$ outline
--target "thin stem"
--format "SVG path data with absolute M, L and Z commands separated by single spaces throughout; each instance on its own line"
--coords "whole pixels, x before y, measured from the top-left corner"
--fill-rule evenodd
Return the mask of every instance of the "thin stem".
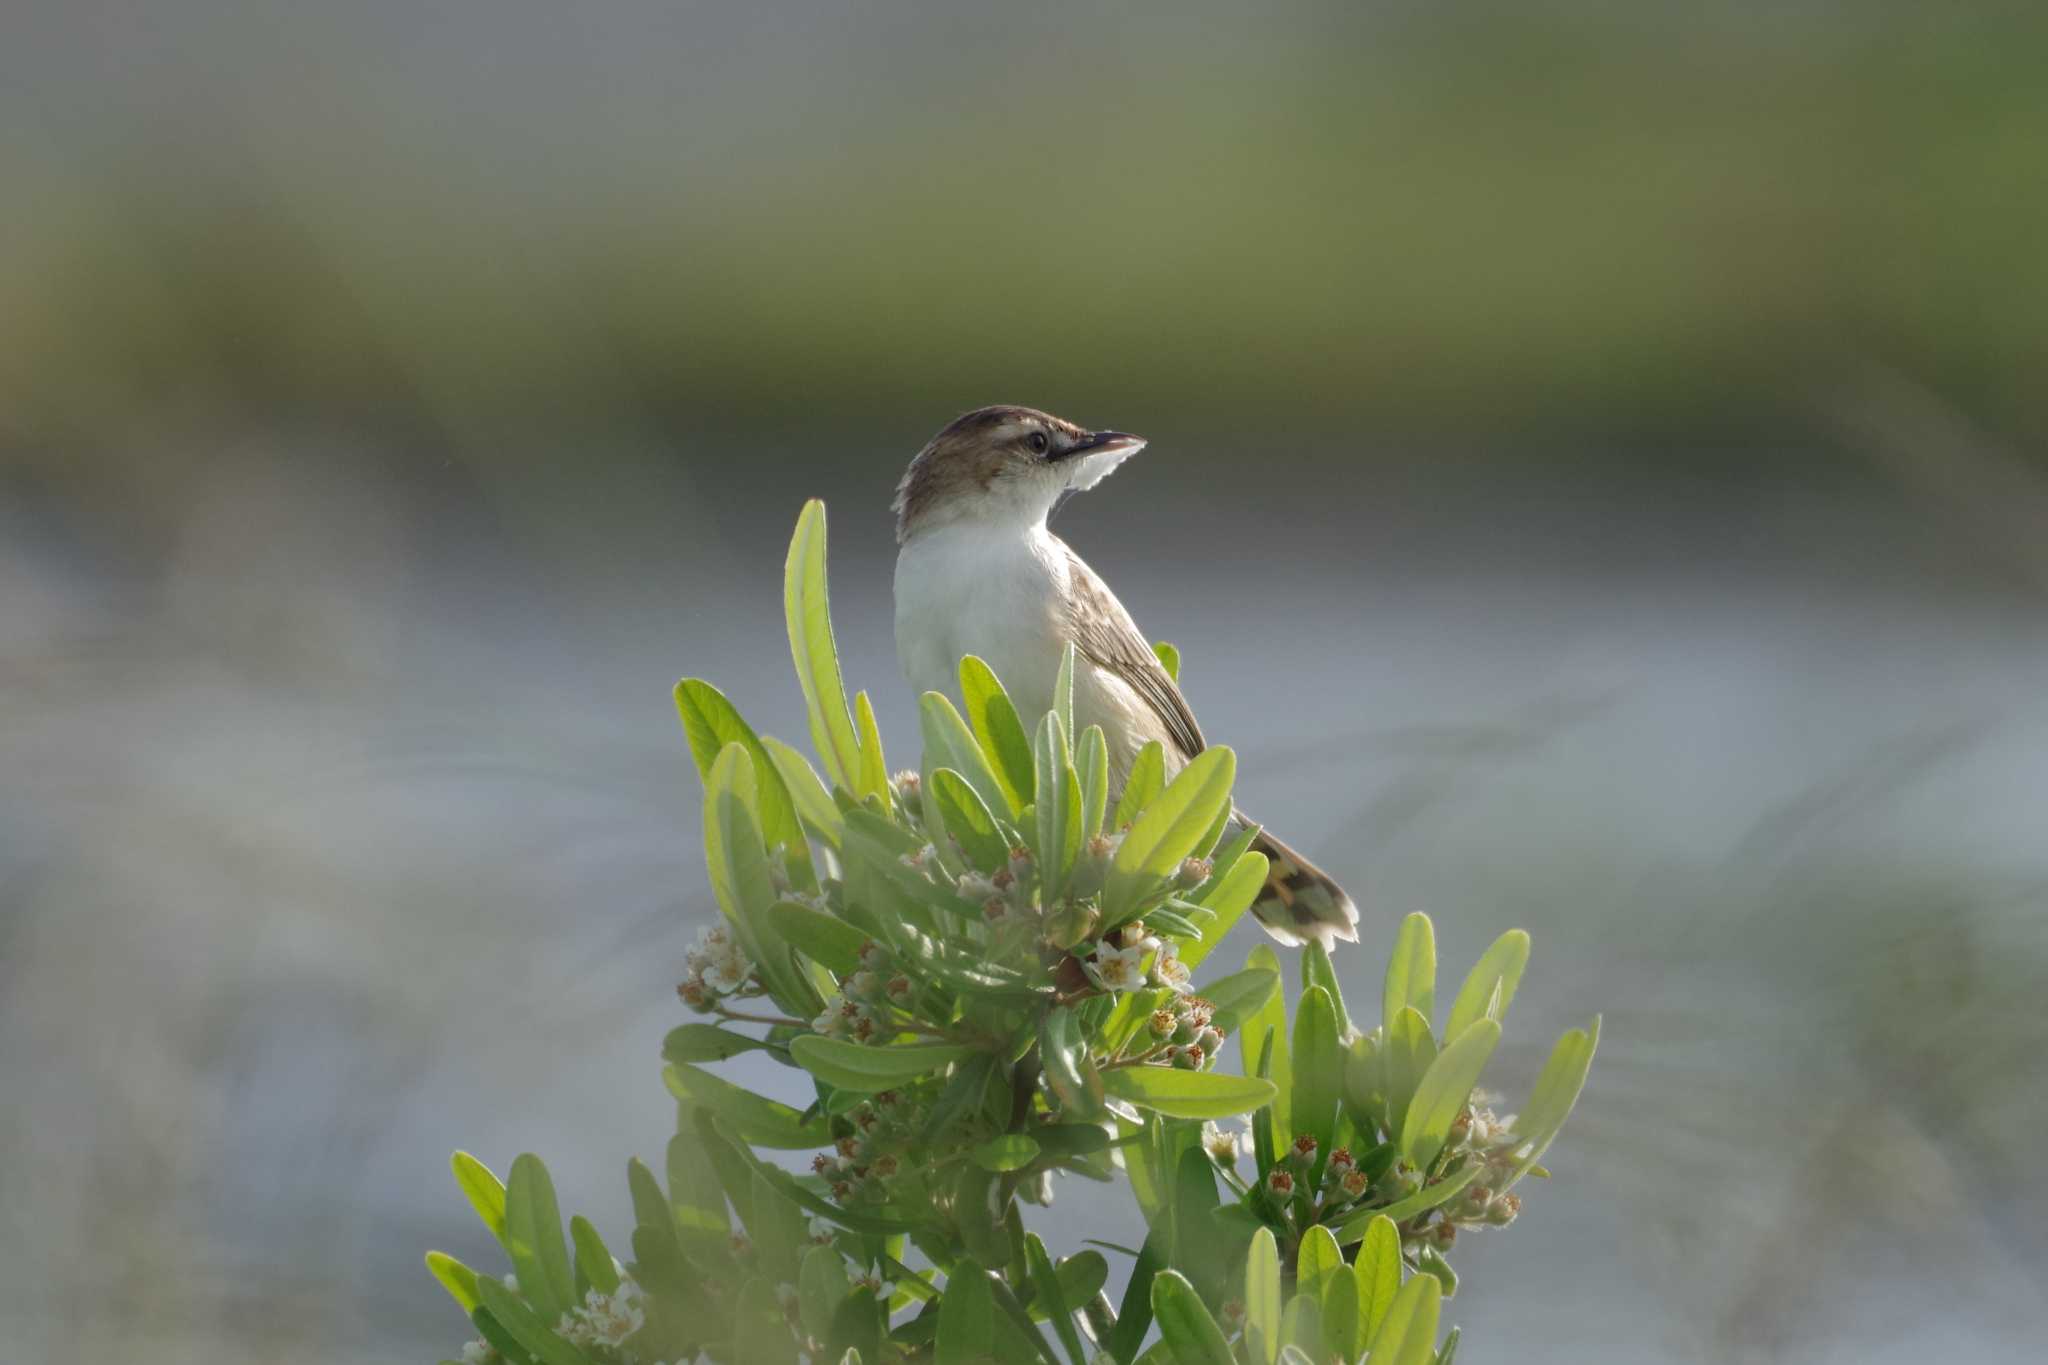
M 721 1004 L 717 1008 L 717 1013 L 723 1017 L 738 1022 L 749 1022 L 777 1026 L 785 1026 L 809 1029 L 810 1025 L 806 1022 L 788 1017 L 763 1015 L 734 1010 Z

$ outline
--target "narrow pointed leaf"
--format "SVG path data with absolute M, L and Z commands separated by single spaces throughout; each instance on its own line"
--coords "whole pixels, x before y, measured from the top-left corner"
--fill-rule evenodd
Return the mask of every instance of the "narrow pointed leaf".
M 1328 953 L 1319 941 L 1311 940 L 1303 949 L 1301 965 L 1303 984 L 1319 986 L 1325 991 L 1334 1010 L 1339 1039 L 1351 1036 L 1353 1025 L 1345 1005 L 1344 998 Z
M 1103 895 L 1105 922 L 1113 923 L 1174 871 L 1210 832 L 1217 819 L 1228 812 L 1235 771 L 1234 753 L 1220 745 L 1198 754 L 1146 808 L 1118 847 Z
M 479 1216 L 494 1236 L 502 1240 L 504 1235 L 506 1190 L 501 1181 L 481 1162 L 466 1152 L 456 1151 L 451 1158 L 451 1164 L 456 1180 Z
M 1102 832 L 1107 807 L 1109 763 L 1105 737 L 1100 726 L 1091 725 L 1082 734 L 1074 759 L 1080 795 L 1080 843 L 1084 844 Z
M 571 1239 L 575 1249 L 576 1269 L 581 1278 L 600 1293 L 608 1295 L 616 1291 L 620 1282 L 613 1258 L 594 1226 L 579 1214 L 570 1220 Z
M 925 769 L 951 768 L 961 775 L 992 810 L 1008 803 L 1002 785 L 995 776 L 986 754 L 948 697 L 938 692 L 926 692 L 920 699 L 919 709 Z
M 1151 1286 L 1151 1306 L 1165 1343 L 1172 1352 L 1176 1365 L 1236 1365 L 1229 1344 L 1192 1284 L 1176 1271 L 1162 1270 L 1154 1276 Z
M 1414 912 L 1405 918 L 1396 938 L 1385 975 L 1383 995 L 1383 1026 L 1391 1037 L 1394 1021 L 1402 1009 L 1413 1007 L 1427 1024 L 1433 1010 L 1436 961 L 1433 927 L 1426 913 Z
M 1400 1142 L 1405 1158 L 1419 1169 L 1427 1169 L 1441 1150 L 1458 1115 L 1463 1110 L 1501 1036 L 1501 1026 L 1492 1019 L 1479 1018 L 1458 1035 L 1433 1060 L 1419 1082 L 1401 1125 Z
M 523 1292 L 546 1322 L 553 1322 L 560 1313 L 577 1303 L 573 1277 L 553 1184 L 541 1160 L 532 1154 L 522 1154 L 513 1161 L 507 1187 L 506 1222 L 506 1248 Z
M 833 784 L 856 791 L 860 766 L 859 748 L 848 707 L 831 623 L 826 568 L 826 515 L 823 501 L 812 499 L 802 509 L 785 565 L 785 610 L 793 660 L 809 713 L 813 744 Z
M 973 1159 L 987 1171 L 1006 1172 L 1023 1169 L 1037 1159 L 1040 1150 L 1039 1143 L 1031 1136 L 1019 1133 L 999 1135 L 976 1146 L 973 1151 Z
M 518 1345 L 544 1365 L 588 1365 L 582 1352 L 546 1325 L 559 1315 L 559 1310 L 530 1308 L 519 1296 L 492 1277 L 482 1275 L 476 1282 L 483 1308 Z
M 1153 644 L 1154 653 L 1169 676 L 1177 683 L 1179 679 L 1181 664 L 1181 654 L 1177 647 L 1167 641 L 1158 641 Z
M 835 1088 L 874 1093 L 929 1074 L 970 1055 L 970 1048 L 953 1044 L 911 1044 L 877 1046 L 807 1034 L 791 1041 L 791 1056 L 803 1068 Z
M 1143 746 L 1133 762 L 1112 819 L 1115 828 L 1123 829 L 1131 825 L 1165 786 L 1163 744 L 1154 739 Z
M 991 874 L 1006 868 L 1009 846 L 988 806 L 963 776 L 950 768 L 938 768 L 932 773 L 930 796 L 938 802 L 946 832 L 955 840 L 970 863 L 984 873 Z
M 1242 915 L 1256 899 L 1265 883 L 1270 862 L 1263 854 L 1248 851 L 1238 855 L 1230 864 L 1228 872 L 1198 901 L 1217 917 L 1203 928 L 1200 940 L 1183 948 L 1180 954 L 1182 960 L 1191 966 L 1198 965 L 1220 943 Z
M 814 1148 L 828 1144 L 831 1138 L 822 1118 L 807 1119 L 792 1107 L 752 1093 L 690 1064 L 671 1064 L 664 1069 L 664 1078 L 672 1094 L 706 1108 L 727 1120 L 741 1137 L 757 1146 L 787 1150 Z
M 1286 1010 L 1278 991 L 1242 1025 L 1239 1057 L 1247 1075 L 1257 1075 L 1270 1038 L 1271 1058 L 1267 1077 L 1276 1089 L 1276 1097 L 1269 1109 L 1254 1120 L 1255 1133 L 1263 1131 L 1271 1140 L 1275 1149 L 1283 1149 L 1295 1132 L 1290 1125 L 1293 1070 L 1286 1035 Z M 1264 968 L 1279 977 L 1279 961 L 1270 944 L 1261 942 L 1247 958 L 1249 967 Z
M 1297 1007 L 1291 1052 L 1292 1074 L 1291 1122 L 1296 1133 L 1312 1137 L 1318 1145 L 1314 1171 L 1320 1172 L 1331 1149 L 1343 1086 L 1343 1052 L 1338 1038 L 1334 1007 L 1325 991 L 1320 986 L 1310 986 L 1302 991 Z
M 724 1060 L 745 1052 L 767 1048 L 767 1043 L 709 1023 L 686 1023 L 673 1029 L 665 1036 L 662 1047 L 663 1060 L 673 1062 L 702 1062 Z
M 1350 1267 L 1339 1262 L 1338 1272 L 1323 1278 L 1320 1305 L 1322 1327 L 1326 1344 L 1338 1358 L 1347 1362 L 1358 1359 L 1364 1348 L 1359 1318 L 1357 1285 Z
M 1501 1186 L 1508 1189 L 1534 1168 L 1567 1119 L 1583 1089 L 1598 1043 L 1602 1019 L 1596 1015 L 1589 1029 L 1572 1029 L 1560 1038 L 1537 1081 L 1530 1100 L 1517 1121 L 1517 1131 L 1530 1146 Z
M 1009 696 L 986 662 L 970 654 L 961 660 L 960 673 L 963 703 L 972 732 L 986 756 L 1006 799 L 1009 818 L 1014 818 L 1035 799 L 1030 738 Z
M 772 736 L 761 736 L 760 742 L 791 800 L 800 824 L 814 836 L 835 849 L 841 844 L 844 823 L 843 815 L 807 758 L 795 749 Z
M 1074 721 L 1074 687 L 1077 657 L 1076 647 L 1071 640 L 1065 646 L 1054 682 L 1052 714 L 1058 718 L 1058 724 L 1070 749 L 1076 736 Z
M 1261 966 L 1252 966 L 1209 983 L 1199 989 L 1199 994 L 1214 1007 L 1213 1019 L 1216 1027 L 1227 1034 L 1235 1034 L 1249 1018 L 1259 1014 L 1279 993 L 1280 977 L 1277 971 Z
M 937 1331 L 935 1341 L 935 1365 L 983 1365 L 994 1356 L 995 1304 L 987 1271 L 970 1255 L 956 1260 L 939 1301 Z
M 1405 1006 L 1395 1017 L 1382 1042 L 1380 1055 L 1389 1129 L 1397 1134 L 1402 1128 L 1416 1087 L 1436 1057 L 1436 1043 L 1424 1016 L 1412 1006 Z
M 761 832 L 770 847 L 785 846 L 800 854 L 806 852 L 803 835 L 792 796 L 764 744 L 723 693 L 706 681 L 683 678 L 674 688 L 674 700 L 701 778 L 708 778 L 716 759 L 727 744 L 740 743 L 750 752 L 758 787 L 758 807 Z
M 1051 1260 L 1040 1238 L 1034 1233 L 1026 1233 L 1024 1239 L 1027 1268 L 1036 1306 L 1042 1309 L 1073 1365 L 1088 1365 L 1088 1357 L 1073 1321 L 1073 1312 L 1079 1306 L 1068 1302 Z
M 428 1251 L 424 1261 L 435 1278 L 466 1313 L 474 1311 L 481 1302 L 477 1288 L 477 1274 L 458 1259 L 438 1251 Z
M 1067 878 L 1079 854 L 1081 842 L 1081 796 L 1063 724 L 1050 712 L 1040 723 L 1033 743 L 1036 787 L 1037 852 L 1042 889 L 1041 898 L 1049 906 L 1062 895 Z
M 866 691 L 862 690 L 854 695 L 854 717 L 859 754 L 859 765 L 855 795 L 864 800 L 871 797 L 887 803 L 889 796 L 889 778 L 886 756 L 871 702 Z
M 1254 1365 L 1261 1361 L 1271 1365 L 1278 1357 L 1281 1311 L 1281 1270 L 1275 1238 L 1269 1228 L 1262 1227 L 1254 1234 L 1247 1260 L 1244 1300 L 1246 1312 L 1246 1339 Z
M 1503 934 L 1486 950 L 1463 983 L 1444 1028 L 1443 1037 L 1454 1038 L 1480 1017 L 1490 1017 L 1501 1023 L 1513 998 L 1529 958 L 1530 938 L 1524 930 L 1512 929 Z

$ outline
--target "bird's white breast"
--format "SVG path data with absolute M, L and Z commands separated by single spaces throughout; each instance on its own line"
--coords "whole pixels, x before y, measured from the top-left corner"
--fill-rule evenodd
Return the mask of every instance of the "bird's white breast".
M 1067 567 L 1064 549 L 1043 526 L 1015 527 L 961 521 L 921 533 L 900 549 L 895 576 L 895 619 L 899 660 L 907 681 L 916 692 L 937 691 L 958 697 L 958 660 L 967 653 L 979 656 L 994 669 L 1028 727 L 1048 708 L 1063 646 L 1063 612 Z

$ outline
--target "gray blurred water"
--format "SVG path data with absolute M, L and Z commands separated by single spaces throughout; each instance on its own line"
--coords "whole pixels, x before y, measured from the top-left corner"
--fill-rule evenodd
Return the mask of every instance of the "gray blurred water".
M 523 1149 L 546 1156 L 571 1209 L 623 1228 L 625 1158 L 658 1153 L 673 1121 L 656 1058 L 684 945 L 705 918 L 695 777 L 666 695 L 679 674 L 713 678 L 770 732 L 802 732 L 778 609 L 782 546 L 802 495 L 831 496 L 835 609 L 851 682 L 873 689 L 900 766 L 916 735 L 888 639 L 886 495 L 902 451 L 636 450 L 586 485 L 571 453 L 492 472 L 280 430 L 208 457 L 200 480 L 86 500 L 21 482 L 0 496 L 0 1173 L 0 1353 L 13 1362 L 422 1361 L 451 1353 L 467 1326 L 419 1265 L 429 1245 L 498 1265 L 444 1166 L 459 1145 L 501 1169 Z M 1536 937 L 1498 1080 L 1513 1102 L 1560 1029 L 1604 1011 L 1607 1031 L 1590 1088 L 1518 1226 L 1463 1246 L 1465 1360 L 1874 1361 L 2021 1356 L 2046 1324 L 2048 1190 L 2033 1152 L 2048 1098 L 2042 1075 L 2048 642 L 2041 600 L 1998 551 L 1871 473 L 1827 466 L 1703 486 L 1590 470 L 1523 479 L 1449 462 L 1276 464 L 1232 487 L 1176 487 L 1158 451 L 1063 514 L 1060 526 L 1157 636 L 1177 641 L 1205 728 L 1241 751 L 1243 801 L 1342 875 L 1368 909 L 1366 942 L 1341 963 L 1354 1000 L 1374 1001 L 1387 928 L 1412 908 L 1435 916 L 1448 975 L 1511 924 Z M 1126 1197 L 1074 1187 L 1043 1222 L 1054 1243 L 1130 1238 Z

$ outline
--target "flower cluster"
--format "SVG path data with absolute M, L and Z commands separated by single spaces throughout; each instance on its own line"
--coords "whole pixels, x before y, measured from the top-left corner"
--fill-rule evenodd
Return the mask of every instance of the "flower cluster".
M 739 946 L 730 927 L 721 921 L 701 930 L 696 943 L 686 953 L 687 974 L 677 988 L 678 995 L 694 1010 L 710 1012 L 719 1001 L 749 987 L 753 978 L 753 967 Z
M 1214 1025 L 1214 1006 L 1204 997 L 1187 995 L 1173 997 L 1170 1004 L 1153 1012 L 1147 1024 L 1157 1049 L 1150 1057 L 1151 1062 L 1187 1070 L 1201 1070 L 1217 1056 L 1226 1039 L 1224 1033 Z M 1185 971 L 1184 965 L 1169 958 L 1173 965 Z
M 903 1150 L 926 1119 L 926 1107 L 896 1090 L 884 1090 L 853 1107 L 846 1116 L 853 1130 L 837 1139 L 832 1153 L 816 1155 L 812 1163 L 813 1172 L 825 1181 L 831 1197 L 841 1205 L 856 1202 L 884 1203 L 890 1196 L 889 1184 L 903 1171 Z M 821 1229 L 815 1222 L 810 1231 L 815 1241 Z
M 563 1313 L 556 1327 L 557 1334 L 577 1345 L 619 1348 L 645 1325 L 644 1295 L 639 1285 L 630 1278 L 623 1279 L 612 1294 L 604 1294 L 593 1288 L 586 1295 L 584 1304 Z
M 865 1043 L 885 1043 L 898 1031 L 892 1021 L 893 1012 L 908 1007 L 915 995 L 915 983 L 899 969 L 887 949 L 870 940 L 859 951 L 860 968 L 846 978 L 810 1026 L 819 1035 Z
M 1135 920 L 1104 936 L 1081 965 L 1095 985 L 1110 992 L 1137 990 L 1158 987 L 1183 995 L 1190 989 L 1191 971 L 1178 957 L 1173 943 L 1149 932 L 1142 920 Z

